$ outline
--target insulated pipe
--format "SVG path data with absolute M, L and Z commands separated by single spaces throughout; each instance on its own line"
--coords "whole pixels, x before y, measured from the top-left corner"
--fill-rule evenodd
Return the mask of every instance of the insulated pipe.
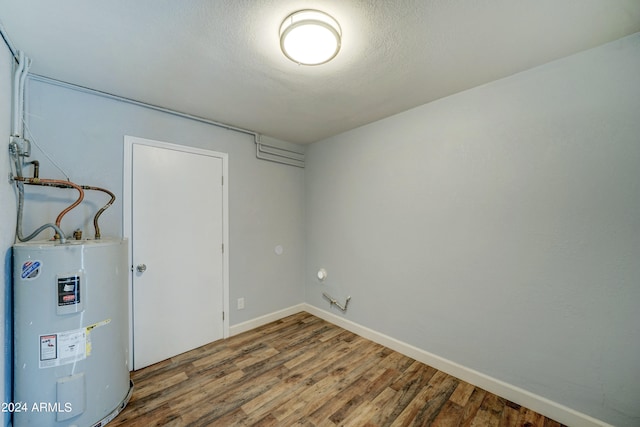
M 18 67 L 15 72 L 14 81 L 13 120 L 13 130 L 12 135 L 18 137 L 23 136 L 19 133 L 19 129 L 22 116 L 22 112 L 20 110 L 20 95 L 21 97 L 20 83 L 22 75 L 24 68 L 24 54 L 21 50 L 18 53 Z
M 264 151 L 261 143 L 256 140 L 256 158 L 263 160 L 269 161 L 286 165 L 304 168 L 304 160 L 295 159 L 285 156 L 275 154 L 271 154 L 274 157 L 268 157 L 263 154 L 270 154 L 265 152 Z
M 254 141 L 256 145 L 256 158 L 287 165 L 303 168 L 305 167 L 304 154 L 297 151 L 266 144 L 262 142 L 259 134 L 254 133 Z
M 19 86 L 20 94 L 19 92 L 18 109 L 19 107 L 18 114 L 19 120 L 18 124 L 19 136 L 25 139 L 24 132 L 24 111 L 25 83 L 27 75 L 31 65 L 31 61 L 27 56 L 23 59 L 25 63 L 20 77 Z
M 98 220 L 102 213 L 107 209 L 115 202 L 116 196 L 111 191 L 98 187 L 82 185 L 81 187 L 86 190 L 91 190 L 100 191 L 106 193 L 111 196 L 110 201 L 97 212 L 94 218 L 95 239 L 97 240 L 101 238 L 100 229 L 98 224 Z
M 304 162 L 304 154 L 295 152 L 290 150 L 281 149 L 277 147 L 273 147 L 267 146 L 261 143 L 259 143 L 261 153 L 269 154 L 283 158 L 288 159 L 294 160 L 300 162 Z

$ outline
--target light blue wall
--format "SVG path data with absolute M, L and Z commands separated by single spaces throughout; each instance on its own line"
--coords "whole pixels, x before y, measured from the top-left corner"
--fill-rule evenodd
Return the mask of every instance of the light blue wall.
M 15 227 L 15 213 L 16 205 L 13 189 L 6 179 L 10 171 L 10 167 L 7 146 L 11 132 L 12 88 L 12 79 L 13 57 L 4 43 L 0 40 L 0 134 L 3 138 L 4 144 L 0 150 L 0 177 L 5 177 L 0 180 L 0 227 L 0 250 L 2 265 L 2 291 L 0 295 L 0 309 L 2 313 L 2 328 L 0 328 L 0 339 L 4 344 L 4 350 L 1 357 L 3 367 L 0 371 L 0 378 L 3 384 L 2 393 L 2 402 L 8 402 L 11 396 L 11 321 L 9 313 L 10 306 L 11 272 L 11 247 L 13 242 Z M 1 413 L 2 425 L 8 425 L 9 419 L 6 413 Z
M 640 34 L 419 107 L 309 146 L 306 173 L 307 249 L 306 302 L 328 310 L 323 290 L 343 301 L 348 294 L 352 297 L 346 319 L 618 426 L 640 426 L 640 226 Z M 328 270 L 326 285 L 320 285 L 314 275 L 321 266 Z

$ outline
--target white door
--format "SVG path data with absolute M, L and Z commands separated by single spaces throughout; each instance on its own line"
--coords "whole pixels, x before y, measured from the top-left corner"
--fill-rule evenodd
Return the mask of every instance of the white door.
M 132 282 L 133 369 L 141 368 L 224 337 L 223 313 L 225 309 L 225 258 L 223 253 L 225 208 L 225 195 L 223 191 L 223 178 L 225 157 L 220 157 L 218 153 L 127 137 L 125 150 L 131 150 L 130 235 L 131 244 Z

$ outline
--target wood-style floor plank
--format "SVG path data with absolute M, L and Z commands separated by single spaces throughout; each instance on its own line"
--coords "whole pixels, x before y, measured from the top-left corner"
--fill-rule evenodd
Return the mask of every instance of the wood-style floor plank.
M 380 426 L 563 427 L 557 422 L 343 329 L 303 312 L 263 326 L 228 339 L 212 343 L 132 373 L 135 386 L 132 398 L 125 410 L 110 423 L 110 427 L 193 426 L 296 426 L 331 427 L 336 426 L 375 427 Z

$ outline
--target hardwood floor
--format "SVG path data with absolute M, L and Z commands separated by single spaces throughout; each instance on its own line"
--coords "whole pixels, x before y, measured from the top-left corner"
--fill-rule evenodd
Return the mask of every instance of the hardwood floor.
M 380 345 L 372 342 L 309 314 L 303 312 L 230 338 L 212 343 L 132 373 L 135 389 L 131 400 L 125 409 L 109 426 L 395 426 L 504 426 L 557 427 L 561 424 Z

